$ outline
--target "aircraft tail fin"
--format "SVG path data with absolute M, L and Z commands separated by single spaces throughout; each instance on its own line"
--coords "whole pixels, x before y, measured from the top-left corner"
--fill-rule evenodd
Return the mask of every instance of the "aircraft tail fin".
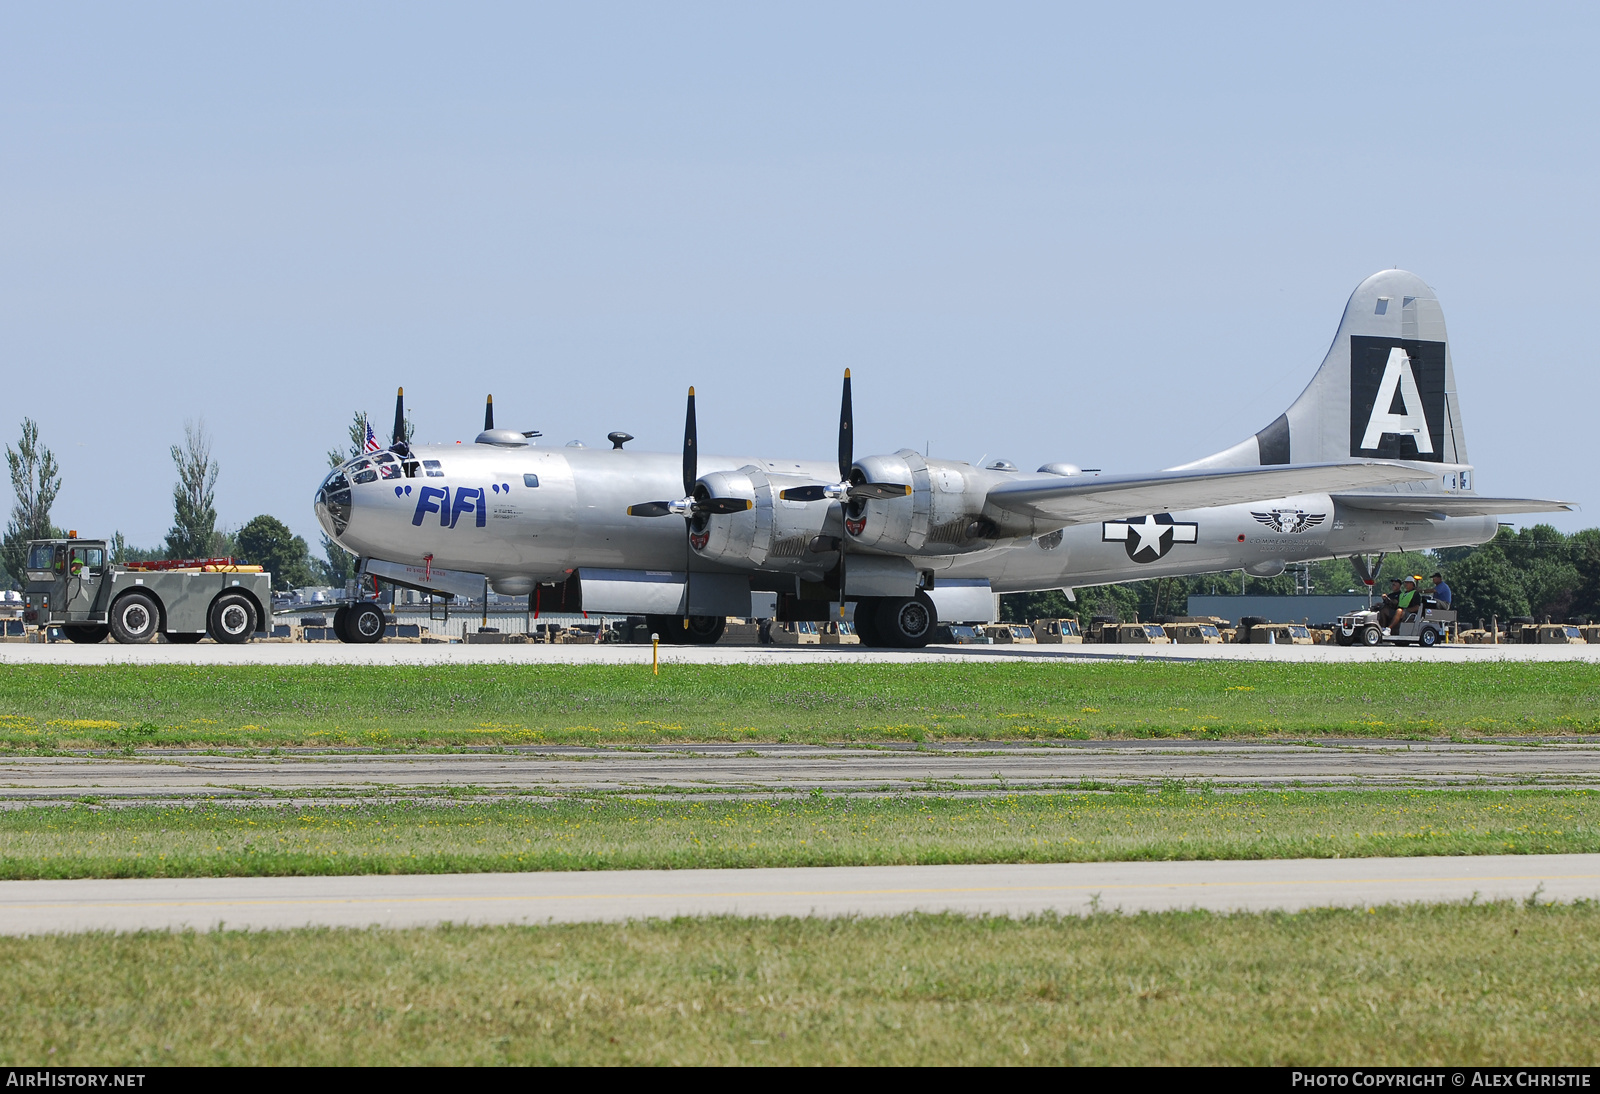
M 1310 383 L 1284 414 L 1243 442 L 1178 469 L 1192 469 L 1312 463 L 1373 458 L 1452 464 L 1469 463 L 1442 309 L 1433 290 L 1414 274 L 1393 268 L 1368 277 L 1354 290 L 1327 356 Z

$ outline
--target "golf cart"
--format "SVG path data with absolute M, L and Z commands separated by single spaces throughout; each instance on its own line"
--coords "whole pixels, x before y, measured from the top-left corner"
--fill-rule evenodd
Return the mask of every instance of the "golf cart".
M 1440 609 L 1430 597 L 1418 613 L 1408 618 L 1390 633 L 1384 630 L 1378 610 L 1365 610 L 1348 613 L 1339 617 L 1334 628 L 1334 639 L 1342 646 L 1360 645 L 1374 647 L 1389 644 L 1417 645 L 1426 648 L 1431 648 L 1445 640 L 1449 629 L 1457 620 L 1456 612 Z

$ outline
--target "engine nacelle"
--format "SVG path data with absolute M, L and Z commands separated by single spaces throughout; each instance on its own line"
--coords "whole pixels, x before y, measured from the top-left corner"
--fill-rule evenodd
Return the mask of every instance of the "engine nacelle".
M 729 565 L 795 573 L 815 582 L 838 563 L 837 540 L 842 533 L 837 520 L 835 503 L 787 501 L 778 496 L 782 490 L 813 484 L 808 477 L 772 474 L 750 464 L 736 471 L 712 473 L 702 477 L 696 484 L 697 497 L 740 498 L 755 502 L 750 510 L 729 515 L 696 514 L 690 529 L 690 541 L 699 556 Z
M 915 556 L 953 555 L 991 549 L 1011 540 L 1028 538 L 1055 528 L 1038 527 L 1038 521 L 987 506 L 989 490 L 1012 473 L 975 467 L 964 462 L 926 459 L 914 450 L 903 449 L 892 455 L 870 456 L 856 462 L 852 470 L 853 482 L 893 483 L 912 487 L 908 497 L 885 500 L 853 499 L 846 512 L 846 528 L 853 544 L 885 553 Z

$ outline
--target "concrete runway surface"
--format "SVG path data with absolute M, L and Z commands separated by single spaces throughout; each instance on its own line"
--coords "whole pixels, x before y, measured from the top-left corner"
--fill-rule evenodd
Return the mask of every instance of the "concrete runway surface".
M 264 929 L 322 926 L 349 928 L 628 920 L 686 915 L 806 916 L 895 915 L 914 911 L 1017 916 L 1038 913 L 1084 914 L 1096 909 L 1130 912 L 1200 908 L 1219 912 L 1516 898 L 1561 901 L 1600 898 L 1600 855 L 1375 858 L 1355 859 L 802 868 L 731 870 L 625 871 L 279 878 L 147 879 L 0 882 L 0 934 L 25 935 L 90 931 Z
M 647 795 L 682 793 L 733 795 L 807 792 L 985 794 L 1079 788 L 1083 780 L 1104 785 L 1150 785 L 1173 779 L 1209 781 L 1220 787 L 1304 785 L 1330 787 L 1600 785 L 1600 742 L 1513 744 L 1342 740 L 1319 745 L 1276 742 L 1107 742 L 858 749 L 799 745 L 689 745 L 648 750 L 562 747 L 438 754 L 370 754 L 287 750 L 279 756 L 157 751 L 137 756 L 7 756 L 0 760 L 0 805 L 14 807 L 91 798 L 110 803 L 194 802 L 203 800 L 318 801 L 339 793 L 413 799 L 469 788 L 492 794 L 547 795 L 602 792 Z
M 780 647 L 756 646 L 661 647 L 662 664 L 738 664 L 937 663 L 1028 662 L 1066 664 L 1108 660 L 1265 660 L 1305 663 L 1420 660 L 1456 662 L 1509 661 L 1600 661 L 1600 645 L 1450 645 L 1429 650 L 1393 646 L 1372 650 L 1334 646 L 1224 645 L 1117 646 L 1093 645 L 1047 646 L 932 646 L 914 651 L 828 646 Z M 493 645 L 384 643 L 369 646 L 334 643 L 253 643 L 235 647 L 206 642 L 197 645 L 37 644 L 0 644 L 0 664 L 97 665 L 101 664 L 424 665 L 451 664 L 600 664 L 650 666 L 651 647 L 636 645 Z

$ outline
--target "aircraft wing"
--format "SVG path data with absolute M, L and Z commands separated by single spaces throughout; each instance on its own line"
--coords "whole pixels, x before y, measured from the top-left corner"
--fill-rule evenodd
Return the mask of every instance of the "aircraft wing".
M 1304 494 L 1367 489 L 1432 478 L 1434 472 L 1385 460 L 1158 472 L 1150 474 L 1085 477 L 1039 476 L 992 487 L 986 499 L 998 508 L 1023 515 L 1075 524 L 1142 514 L 1229 505 Z
M 1568 502 L 1542 499 L 1494 498 L 1455 494 L 1363 494 L 1333 493 L 1333 501 L 1349 508 L 1383 512 L 1406 512 L 1455 517 L 1573 511 L 1577 506 Z

